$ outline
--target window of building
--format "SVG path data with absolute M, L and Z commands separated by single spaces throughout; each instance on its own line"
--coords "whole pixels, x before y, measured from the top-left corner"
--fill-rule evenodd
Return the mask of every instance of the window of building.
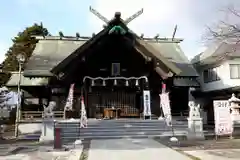
M 240 64 L 230 64 L 230 78 L 233 79 L 240 79 Z
M 112 63 L 112 76 L 119 76 L 120 74 L 121 68 L 120 67 L 120 63 Z
M 218 76 L 220 72 L 220 67 L 214 67 L 216 68 L 212 68 L 204 70 L 203 74 L 204 82 L 206 83 L 220 80 L 220 77 Z

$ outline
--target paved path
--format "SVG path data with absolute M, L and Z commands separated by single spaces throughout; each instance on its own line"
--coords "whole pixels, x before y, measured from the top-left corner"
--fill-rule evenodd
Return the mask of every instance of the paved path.
M 133 160 L 160 160 L 158 159 L 165 160 L 191 160 L 191 159 L 183 155 L 178 152 L 167 147 L 157 142 L 152 139 L 115 139 L 111 140 L 92 140 L 91 143 L 89 152 L 88 156 L 89 156 L 88 160 L 122 160 L 126 159 Z
M 42 146 L 41 147 L 37 146 L 35 147 L 30 147 L 27 149 L 22 150 L 17 153 L 18 154 L 13 154 L 4 156 L 0 156 L 0 160 L 79 160 L 82 152 L 82 146 L 79 146 L 75 148 L 73 148 L 68 151 L 56 151 L 52 150 L 52 147 Z
M 215 160 L 213 159 L 218 160 L 239 160 L 240 158 L 240 149 L 219 149 L 217 150 L 201 150 L 189 151 L 185 151 L 186 153 L 194 156 L 204 160 Z

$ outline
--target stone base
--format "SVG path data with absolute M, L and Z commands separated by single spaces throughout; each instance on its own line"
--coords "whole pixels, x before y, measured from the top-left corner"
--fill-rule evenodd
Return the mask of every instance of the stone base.
M 42 127 L 42 131 L 41 135 L 39 139 L 39 142 L 43 142 L 43 143 L 47 142 L 51 142 L 54 141 L 54 121 L 48 121 L 46 122 L 47 121 L 43 122 Z
M 194 140 L 201 140 L 205 139 L 203 131 L 203 125 L 202 118 L 188 118 L 188 130 L 187 139 Z
M 190 131 L 188 131 L 187 138 L 189 140 L 204 140 L 205 138 L 204 133 L 194 133 Z

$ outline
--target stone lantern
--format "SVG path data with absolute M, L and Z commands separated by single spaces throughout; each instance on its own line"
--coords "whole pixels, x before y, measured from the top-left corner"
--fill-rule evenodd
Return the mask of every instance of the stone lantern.
M 232 97 L 228 100 L 230 104 L 231 113 L 231 117 L 233 121 L 240 121 L 240 114 L 239 110 L 240 108 L 239 103 L 240 105 L 240 99 L 239 99 L 234 95 L 236 94 L 232 94 Z

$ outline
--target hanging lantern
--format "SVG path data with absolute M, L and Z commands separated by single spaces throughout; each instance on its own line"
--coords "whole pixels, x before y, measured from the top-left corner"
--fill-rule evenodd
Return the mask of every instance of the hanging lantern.
M 103 86 L 106 86 L 106 82 L 107 81 L 103 80 Z
M 117 80 L 115 78 L 114 83 L 114 85 L 117 85 Z
M 125 86 L 129 86 L 129 83 L 127 79 L 125 85 Z
M 91 82 L 91 86 L 95 86 L 95 81 L 93 79 Z
M 137 78 L 136 83 L 136 84 L 134 85 L 139 86 L 139 82 Z

